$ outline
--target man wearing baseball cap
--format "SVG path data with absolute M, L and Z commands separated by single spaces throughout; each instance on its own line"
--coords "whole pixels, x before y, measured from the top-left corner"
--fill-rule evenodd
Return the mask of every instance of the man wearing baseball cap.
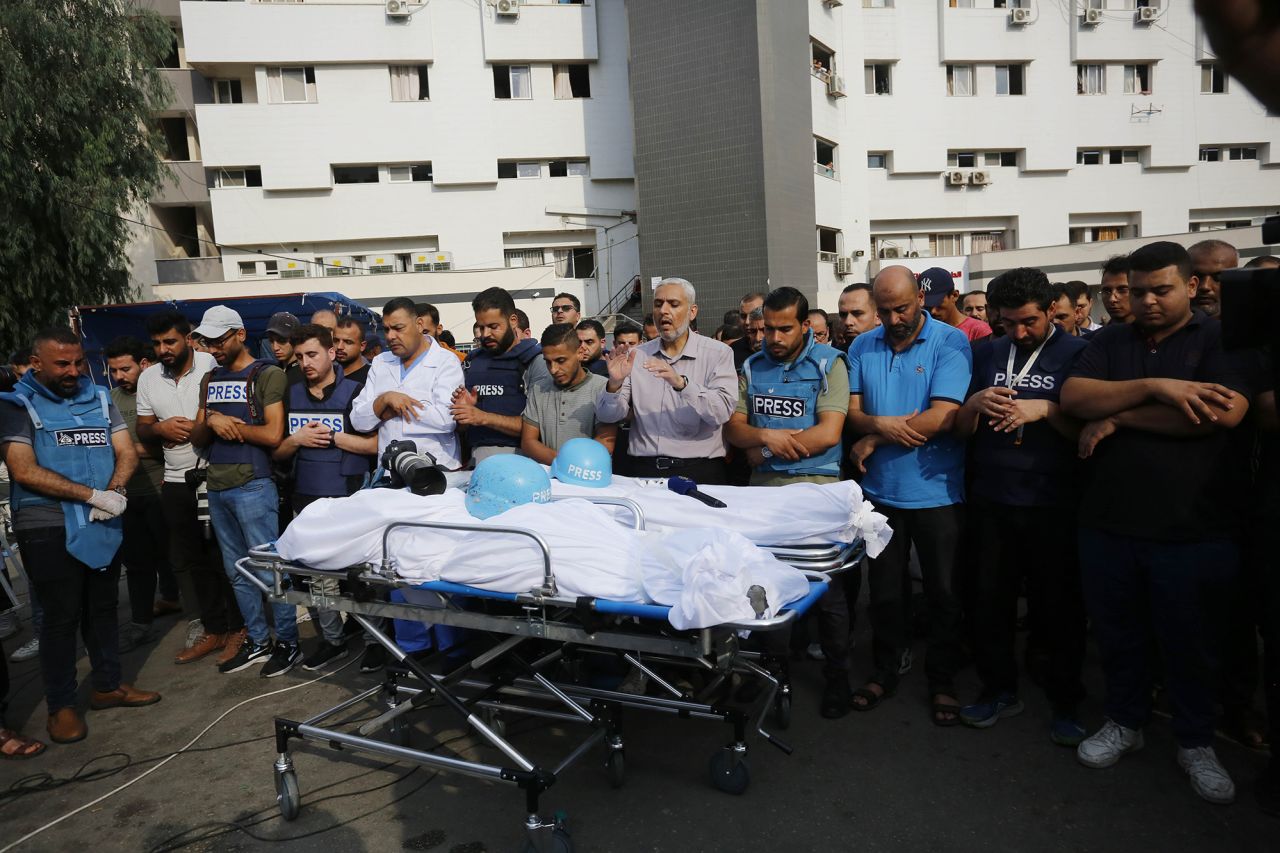
M 268 361 L 256 360 L 245 344 L 246 335 L 240 315 L 221 304 L 208 309 L 192 337 L 201 340 L 218 364 L 203 384 L 197 416 L 190 438 L 196 446 L 209 448 L 207 483 L 210 516 L 227 573 L 249 633 L 234 656 L 219 666 L 220 673 L 233 673 L 261 664 L 263 677 L 283 675 L 301 659 L 294 605 L 272 605 L 277 641 L 272 643 L 260 590 L 236 571 L 235 562 L 247 556 L 249 548 L 272 541 L 278 536 L 279 493 L 271 476 L 270 456 L 284 437 L 285 420 L 284 405 L 287 383 L 283 370 Z M 272 583 L 271 572 L 260 572 L 263 582 Z
M 925 296 L 925 305 L 933 318 L 955 327 L 962 331 L 971 343 L 992 336 L 992 329 L 988 324 L 973 317 L 966 316 L 959 308 L 960 293 L 956 288 L 952 274 L 943 268 L 935 267 L 926 270 L 918 276 L 918 283 Z
M 299 319 L 289 312 L 277 312 L 269 318 L 266 334 L 273 355 L 279 367 L 285 371 L 288 385 L 303 381 L 305 378 L 295 357 L 291 337 L 301 326 Z

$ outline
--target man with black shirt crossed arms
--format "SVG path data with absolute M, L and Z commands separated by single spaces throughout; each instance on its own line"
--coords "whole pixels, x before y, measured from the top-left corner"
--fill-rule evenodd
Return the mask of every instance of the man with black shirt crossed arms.
M 1107 688 L 1105 726 L 1078 746 L 1079 762 L 1094 768 L 1107 767 L 1143 745 L 1142 728 L 1150 712 L 1152 675 L 1148 639 L 1153 631 L 1158 641 L 1173 710 L 1173 730 L 1179 745 L 1177 757 L 1198 795 L 1212 803 L 1231 803 L 1236 788 L 1212 748 L 1217 667 L 1208 608 L 1223 594 L 1237 567 L 1238 553 L 1232 535 L 1236 517 L 1229 483 L 1227 430 L 1239 424 L 1250 408 L 1239 360 L 1223 352 L 1219 323 L 1191 307 L 1197 284 L 1186 249 L 1172 242 L 1155 242 L 1138 249 L 1128 259 L 1132 324 L 1108 326 L 1096 334 L 1064 385 L 1060 404 L 1064 413 L 1087 421 L 1079 440 L 1079 454 L 1089 460 L 1080 514 L 1080 554 L 1085 601 L 1100 649 Z

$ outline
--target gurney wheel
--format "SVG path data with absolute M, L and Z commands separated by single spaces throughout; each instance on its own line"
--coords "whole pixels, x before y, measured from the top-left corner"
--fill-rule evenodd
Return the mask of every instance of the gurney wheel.
M 606 761 L 606 770 L 609 782 L 612 788 L 617 789 L 622 788 L 625 782 L 625 752 L 620 749 L 611 751 Z
M 750 782 L 749 767 L 745 758 L 735 753 L 731 747 L 724 747 L 712 755 L 709 768 L 711 785 L 721 791 L 739 796 L 746 791 Z
M 779 693 L 774 703 L 773 716 L 774 722 L 777 728 L 783 730 L 788 729 L 791 721 L 792 711 L 792 700 L 790 694 Z
M 574 847 L 570 836 L 564 828 L 555 828 L 550 835 L 550 846 L 545 849 L 554 853 L 573 853 Z M 536 845 L 534 841 L 530 840 L 524 846 L 521 853 L 541 853 L 541 849 Z
M 291 771 L 276 774 L 277 800 L 281 815 L 285 821 L 292 821 L 297 817 L 300 811 L 300 791 L 297 779 L 296 773 Z

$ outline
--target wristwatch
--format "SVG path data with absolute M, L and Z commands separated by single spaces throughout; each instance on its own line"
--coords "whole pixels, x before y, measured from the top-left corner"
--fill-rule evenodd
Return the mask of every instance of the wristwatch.
M 774 455 L 772 451 L 766 446 L 762 446 L 760 449 L 761 456 L 766 459 L 771 459 Z
M 683 383 L 680 387 L 676 389 L 679 393 L 686 389 L 689 383 L 689 378 L 681 373 L 680 377 L 683 381 Z
M 111 490 L 116 492 L 122 496 L 127 496 L 127 491 L 126 486 L 122 485 L 112 488 Z

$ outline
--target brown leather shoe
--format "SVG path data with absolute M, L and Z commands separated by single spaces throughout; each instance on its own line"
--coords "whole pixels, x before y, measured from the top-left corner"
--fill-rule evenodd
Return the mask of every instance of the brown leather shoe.
M 158 617 L 170 614 L 181 613 L 182 607 L 179 601 L 172 601 L 161 598 L 155 601 L 153 607 L 153 616 Z
M 226 647 L 229 634 L 202 634 L 192 645 L 179 653 L 174 660 L 175 664 L 187 664 L 198 660 L 216 651 L 220 651 Z
M 92 691 L 91 696 L 90 707 L 93 711 L 119 707 L 139 707 L 155 704 L 161 700 L 161 695 L 156 692 L 142 691 L 135 688 L 131 685 L 122 683 L 116 690 L 106 692 Z
M 84 739 L 87 735 L 87 727 L 82 717 L 74 708 L 66 707 L 59 709 L 48 717 L 47 730 L 52 741 L 56 743 L 64 744 L 73 743 Z
M 247 628 L 242 628 L 241 630 L 228 634 L 223 653 L 218 657 L 217 662 L 218 666 L 234 658 L 241 646 L 247 637 Z

